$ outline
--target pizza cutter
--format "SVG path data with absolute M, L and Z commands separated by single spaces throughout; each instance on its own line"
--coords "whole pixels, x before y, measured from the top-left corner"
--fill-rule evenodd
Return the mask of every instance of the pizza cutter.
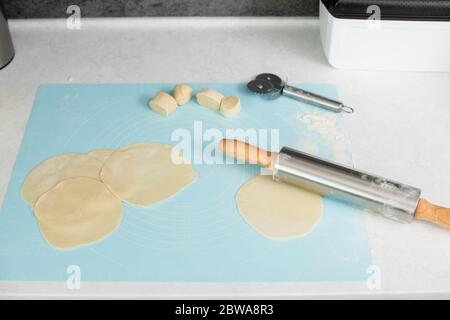
M 247 88 L 252 92 L 259 94 L 271 94 L 272 99 L 275 99 L 282 95 L 285 95 L 300 101 L 320 107 L 321 107 L 334 112 L 339 112 L 343 111 L 349 113 L 353 113 L 354 109 L 345 105 L 341 102 L 330 99 L 289 85 L 276 75 L 268 73 L 258 74 L 255 79 L 251 81 L 247 84 Z

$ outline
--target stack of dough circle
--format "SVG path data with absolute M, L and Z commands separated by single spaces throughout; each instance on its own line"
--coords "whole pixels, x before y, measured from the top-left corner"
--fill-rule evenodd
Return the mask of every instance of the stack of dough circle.
M 86 154 L 93 157 L 102 162 L 103 165 L 104 163 L 109 156 L 114 152 L 114 150 L 106 149 L 101 149 L 97 150 L 94 150 Z
M 122 216 L 122 201 L 137 205 L 147 206 L 170 197 L 195 180 L 196 174 L 178 150 L 168 145 L 153 143 L 142 143 L 121 148 L 117 150 L 94 150 L 86 154 L 67 154 L 47 159 L 34 168 L 26 178 L 21 190 L 23 199 L 33 208 L 42 234 L 52 247 L 60 249 L 69 249 L 92 243 L 103 239 L 113 232 L 120 224 Z
M 47 159 L 34 168 L 32 172 L 27 177 L 22 187 L 22 198 L 33 208 L 38 198 L 62 180 L 73 177 L 90 177 L 99 180 L 99 173 L 103 163 L 95 158 L 95 157 L 83 154 L 67 154 Z
M 195 180 L 197 175 L 190 165 L 182 156 L 178 150 L 168 145 L 156 143 L 142 143 L 129 146 L 116 150 L 106 161 L 101 171 L 101 179 L 116 196 L 127 203 L 140 206 L 148 206 L 161 201 L 173 195 Z
M 66 179 L 60 182 L 50 190 L 40 197 L 36 203 L 34 210 L 39 222 L 40 229 L 45 238 L 53 247 L 63 249 L 72 248 L 91 243 L 103 239 L 117 228 L 121 222 L 122 212 L 122 204 L 120 200 L 112 194 L 106 186 L 101 181 L 86 177 L 75 177 Z
M 253 177 L 241 187 L 236 196 L 237 205 L 239 212 L 245 221 L 258 232 L 271 239 L 278 240 L 284 240 L 293 238 L 303 236 L 311 232 L 321 219 L 323 210 L 323 202 L 321 196 L 316 194 L 285 183 L 274 182 L 271 176 L 263 175 Z

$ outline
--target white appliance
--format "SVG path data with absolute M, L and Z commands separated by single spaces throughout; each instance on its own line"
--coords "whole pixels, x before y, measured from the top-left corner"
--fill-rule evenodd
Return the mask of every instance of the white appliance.
M 430 71 L 450 72 L 450 1 L 445 0 L 437 1 L 408 1 L 392 0 L 388 1 L 346 0 L 320 0 L 320 33 L 324 52 L 330 64 L 336 68 L 353 69 Z

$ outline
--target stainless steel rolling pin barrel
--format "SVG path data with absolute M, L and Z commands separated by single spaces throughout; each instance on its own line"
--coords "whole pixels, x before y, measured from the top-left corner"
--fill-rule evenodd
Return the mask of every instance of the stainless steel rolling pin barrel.
M 273 168 L 273 178 L 278 181 L 282 181 L 302 187 L 324 195 L 331 196 L 346 201 L 382 214 L 387 217 L 402 222 L 412 222 L 421 193 L 420 189 L 356 170 L 306 154 L 284 146 L 279 153 Z

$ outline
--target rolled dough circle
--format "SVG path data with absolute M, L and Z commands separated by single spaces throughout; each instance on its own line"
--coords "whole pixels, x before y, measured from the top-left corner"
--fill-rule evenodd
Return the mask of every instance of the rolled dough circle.
M 258 175 L 246 182 L 239 190 L 236 196 L 237 207 L 242 218 L 253 228 L 258 232 L 266 237 L 276 240 L 284 240 L 293 238 L 303 236 L 311 232 L 321 219 L 323 210 L 322 196 L 285 183 L 274 182 L 271 176 L 263 175 Z
M 114 151 L 115 150 L 107 149 L 99 149 L 91 151 L 90 152 L 86 154 L 90 156 L 91 156 L 102 162 L 102 164 L 105 162 Z
M 52 247 L 63 249 L 73 248 L 95 242 L 104 238 L 116 229 L 120 225 L 122 214 L 122 204 L 120 200 L 112 194 L 106 186 L 101 181 L 86 177 L 76 177 L 63 180 L 40 197 L 36 203 L 35 208 L 35 213 L 38 219 L 40 228 L 43 235 Z
M 101 171 L 100 178 L 116 196 L 122 200 L 130 204 L 145 207 L 164 200 L 175 194 L 195 180 L 198 175 L 182 156 L 178 150 L 168 145 L 156 143 L 142 143 L 124 147 L 117 150 L 107 159 Z
M 33 208 L 39 197 L 56 185 L 59 182 L 65 179 L 73 177 L 90 177 L 99 180 L 100 178 L 99 174 L 103 163 L 95 158 L 95 157 L 84 154 L 64 154 L 64 155 L 52 157 L 38 164 L 28 175 L 25 180 L 21 190 L 22 198 Z

